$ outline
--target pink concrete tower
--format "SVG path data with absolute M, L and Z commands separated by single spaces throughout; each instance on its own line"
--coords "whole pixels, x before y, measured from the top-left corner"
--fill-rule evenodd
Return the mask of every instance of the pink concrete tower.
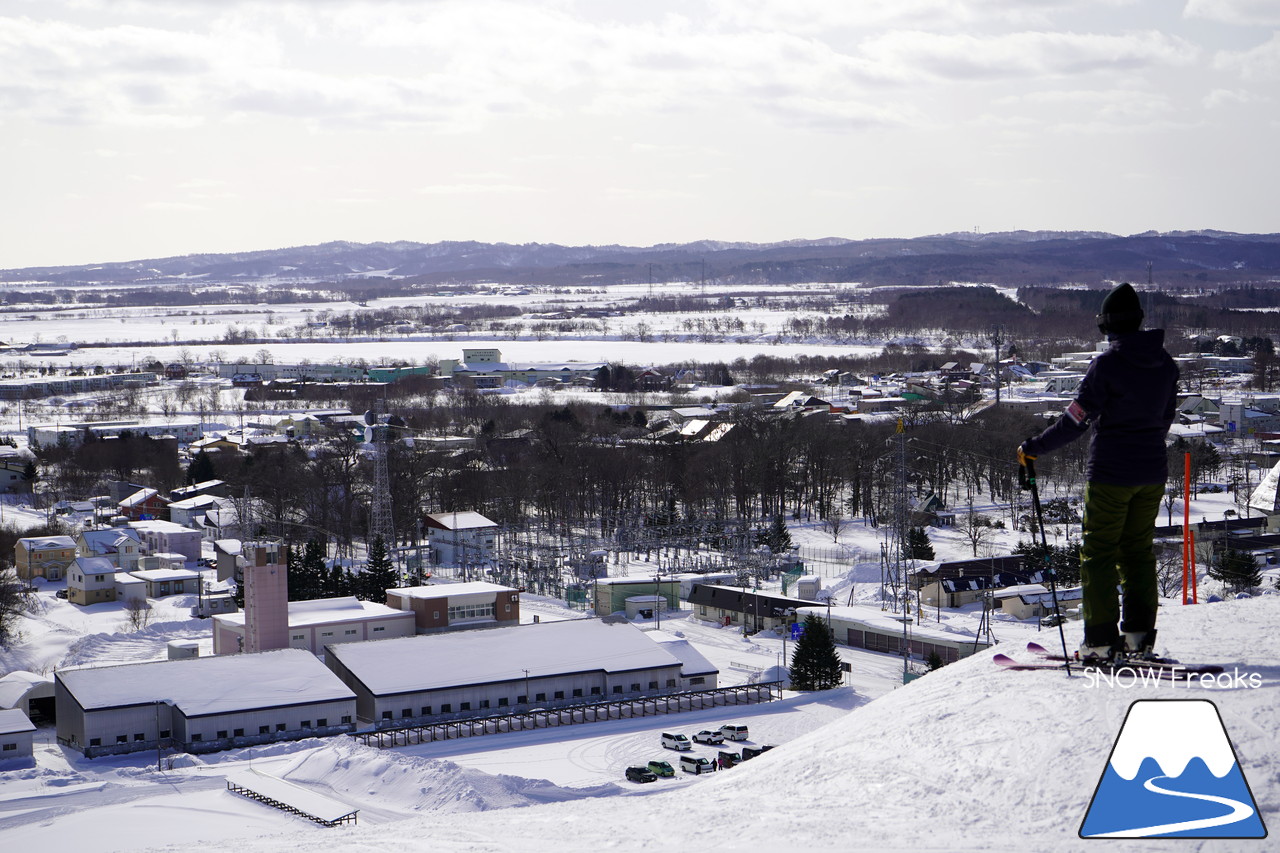
M 245 635 L 243 651 L 248 653 L 287 648 L 289 644 L 287 562 L 287 545 L 275 542 L 245 542 L 242 548 L 242 555 L 245 561 L 243 572 L 245 587 Z

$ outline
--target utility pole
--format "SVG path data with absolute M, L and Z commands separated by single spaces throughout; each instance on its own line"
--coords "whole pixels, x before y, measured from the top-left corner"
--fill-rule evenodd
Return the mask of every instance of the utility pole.
M 997 406 L 1000 402 L 1001 378 L 1001 350 L 1003 342 L 1003 324 L 997 324 L 991 328 L 990 340 L 994 347 L 995 361 L 995 389 L 996 393 L 995 400 Z

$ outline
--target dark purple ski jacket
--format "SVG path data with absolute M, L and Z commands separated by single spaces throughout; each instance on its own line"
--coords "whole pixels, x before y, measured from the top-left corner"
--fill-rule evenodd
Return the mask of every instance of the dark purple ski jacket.
M 1164 330 L 1144 330 L 1110 337 L 1110 347 L 1094 359 L 1079 387 L 1076 397 L 1061 417 L 1038 436 L 1025 442 L 1022 450 L 1033 457 L 1051 452 L 1082 436 L 1093 425 L 1087 464 L 1088 481 L 1123 486 L 1162 484 L 1167 478 L 1166 434 L 1175 416 L 1178 368 L 1163 347 Z

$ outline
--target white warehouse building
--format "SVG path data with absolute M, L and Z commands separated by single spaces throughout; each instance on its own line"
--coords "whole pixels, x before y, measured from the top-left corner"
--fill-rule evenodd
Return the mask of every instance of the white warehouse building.
M 263 653 L 149 662 L 110 666 L 66 668 L 56 671 L 54 687 L 58 742 L 83 753 L 87 758 L 162 748 L 198 753 L 271 742 L 353 732 L 356 696 L 308 651 L 297 649 L 282 649 Z
M 480 631 L 421 635 L 378 642 L 328 646 L 325 663 L 356 695 L 359 721 L 385 727 L 528 710 L 531 705 L 546 708 L 717 687 L 718 670 L 687 642 L 657 642 L 627 622 L 583 619 Z

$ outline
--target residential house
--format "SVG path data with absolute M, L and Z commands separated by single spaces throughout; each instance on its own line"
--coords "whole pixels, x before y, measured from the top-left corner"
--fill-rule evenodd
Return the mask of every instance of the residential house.
M 76 542 L 69 536 L 26 537 L 18 539 L 15 545 L 15 567 L 19 579 L 29 581 L 39 577 L 48 580 L 62 580 L 67 568 L 75 558 Z
M 203 517 L 211 510 L 232 506 L 232 500 L 205 494 L 201 494 L 181 500 L 177 500 L 169 505 L 169 520 L 176 524 L 194 529 L 203 529 Z
M 117 568 L 127 571 L 135 569 L 142 554 L 143 548 L 141 537 L 130 528 L 107 528 L 103 529 L 84 531 L 77 535 L 75 553 L 77 557 L 96 558 L 106 558 Z
M 30 494 L 32 490 L 32 481 L 26 478 L 27 467 L 31 461 L 13 454 L 0 458 L 0 494 Z
M 1054 612 L 1055 594 L 1042 584 L 1026 584 L 1007 588 L 994 592 L 994 600 L 1001 611 L 1019 620 L 1039 619 Z M 1056 600 L 1060 609 L 1065 610 L 1078 608 L 1083 600 L 1082 586 L 1069 588 L 1059 588 L 1056 592 Z
M 115 601 L 117 596 L 115 581 L 117 567 L 106 557 L 90 557 L 78 556 L 67 569 L 67 585 L 68 599 L 72 604 L 85 605 Z
M 166 553 L 171 554 L 181 554 L 188 564 L 197 563 L 201 557 L 202 532 L 187 528 L 169 521 L 159 520 L 132 521 L 127 525 L 140 536 L 147 553 L 152 554 Z
M 172 490 L 169 495 L 170 500 L 176 502 L 203 495 L 210 495 L 218 497 L 229 497 L 229 488 L 226 482 L 220 479 L 213 479 Z
M 118 507 L 119 514 L 131 520 L 168 519 L 168 508 L 170 501 L 153 488 L 143 488 L 131 494 L 119 502 Z

